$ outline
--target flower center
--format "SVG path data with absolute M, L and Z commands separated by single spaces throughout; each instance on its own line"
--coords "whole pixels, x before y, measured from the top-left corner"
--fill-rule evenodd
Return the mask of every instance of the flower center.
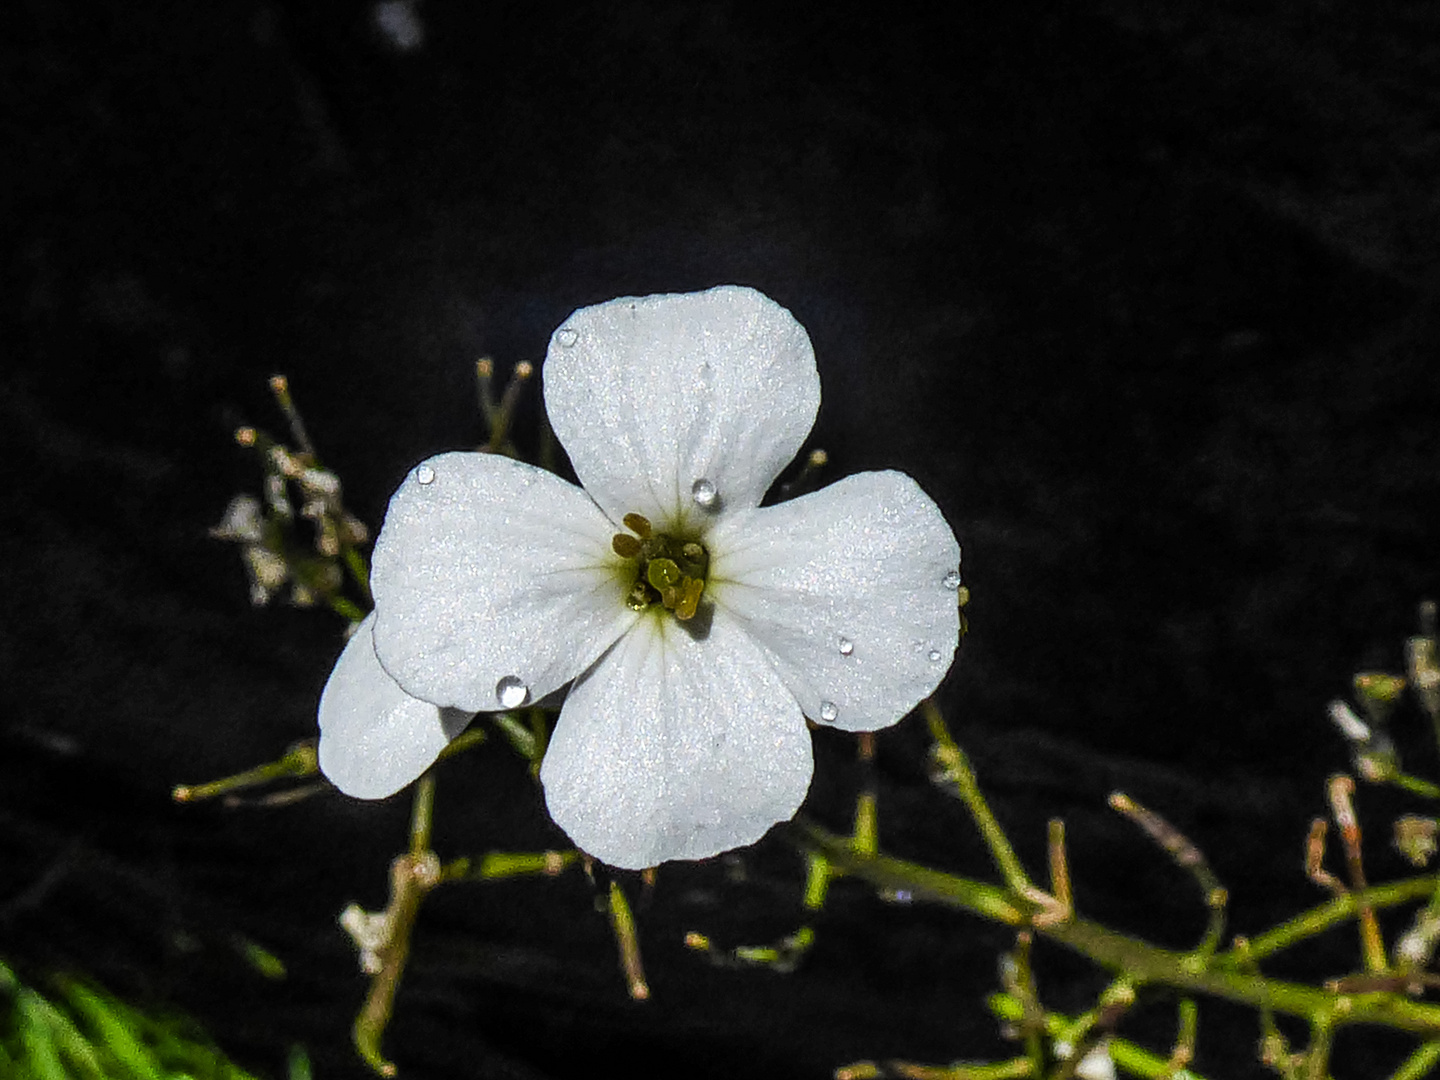
M 636 561 L 637 572 L 634 583 L 626 597 L 626 603 L 632 610 L 641 611 L 658 602 L 682 621 L 691 619 L 695 614 L 704 589 L 709 557 L 707 549 L 697 541 L 655 532 L 649 520 L 636 512 L 624 516 L 623 523 L 634 535 L 619 532 L 612 537 L 612 549 L 623 558 Z

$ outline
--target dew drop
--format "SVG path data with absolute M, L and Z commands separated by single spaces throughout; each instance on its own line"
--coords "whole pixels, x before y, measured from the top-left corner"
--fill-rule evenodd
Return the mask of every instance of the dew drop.
M 842 656 L 848 656 L 852 655 L 854 648 L 853 642 L 848 638 L 841 636 L 838 642 L 838 650 Z
M 928 657 L 931 662 L 939 662 L 942 658 L 942 653 L 938 650 L 933 649 L 929 652 Z
M 568 327 L 559 329 L 555 335 L 556 342 L 563 348 L 569 348 L 574 346 L 578 339 L 578 335 L 576 331 Z
M 524 704 L 529 695 L 529 690 L 525 683 L 518 677 L 513 675 L 508 675 L 501 678 L 496 685 L 496 697 L 498 702 L 503 708 L 510 709 L 516 708 Z
M 435 480 L 436 476 L 434 469 L 428 465 L 422 464 L 415 469 L 415 478 L 418 483 L 422 485 L 429 485 Z
M 913 640 L 911 644 L 912 650 L 917 653 L 924 651 L 925 645 L 923 641 L 917 640 Z
M 958 590 L 961 583 L 961 574 L 956 570 L 951 570 L 945 574 L 942 580 L 944 587 L 951 590 Z
M 837 707 L 833 702 L 827 701 L 822 701 L 820 705 L 819 713 L 821 721 L 830 722 L 835 721 L 838 715 L 838 711 Z
M 715 505 L 718 497 L 718 492 L 714 483 L 707 478 L 702 477 L 693 483 L 691 490 L 693 500 L 701 509 L 709 509 Z

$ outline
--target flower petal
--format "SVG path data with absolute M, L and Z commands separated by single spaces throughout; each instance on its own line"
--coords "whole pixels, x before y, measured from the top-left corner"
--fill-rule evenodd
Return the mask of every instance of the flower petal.
M 770 652 L 780 674 L 809 717 L 852 731 L 874 730 L 895 723 L 936 687 L 951 665 L 958 644 L 959 620 L 957 600 L 959 545 L 939 509 L 910 477 L 896 471 L 858 473 L 810 495 L 722 520 L 711 536 L 710 578 L 705 594 L 737 619 Z
M 393 794 L 420 776 L 433 763 L 447 744 L 462 732 L 472 719 L 473 713 L 441 708 L 408 695 L 382 668 L 374 652 L 372 632 L 375 619 L 373 612 L 360 624 L 338 660 L 322 694 L 319 706 L 320 740 L 318 754 L 321 771 L 339 790 L 355 798 L 378 799 Z
M 392 498 L 373 558 L 372 587 L 376 602 L 375 649 L 382 665 L 406 691 L 428 701 L 473 711 L 491 711 L 540 699 L 584 671 L 637 617 L 623 602 L 631 583 L 610 544 L 615 528 L 584 492 L 548 472 L 498 455 L 449 452 L 417 465 Z
M 579 847 L 610 865 L 638 870 L 671 859 L 700 859 L 758 840 L 774 823 L 791 817 L 804 799 L 812 771 L 810 737 L 794 698 L 783 686 L 761 650 L 724 613 L 716 611 L 703 640 L 666 614 L 643 617 L 569 692 L 540 772 L 551 816 Z
M 552 337 L 542 377 L 549 419 L 585 488 L 615 522 L 631 511 L 647 516 L 660 528 L 684 527 L 686 517 L 756 506 L 781 470 L 794 457 L 812 427 L 821 396 L 810 338 L 790 312 L 753 289 L 726 285 L 703 292 L 620 299 L 575 311 Z M 709 479 L 719 495 L 705 511 L 691 498 L 695 483 Z

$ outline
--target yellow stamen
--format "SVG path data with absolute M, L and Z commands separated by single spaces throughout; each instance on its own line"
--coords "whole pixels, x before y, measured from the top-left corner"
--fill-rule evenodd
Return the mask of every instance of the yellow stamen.
M 682 580 L 681 587 L 681 593 L 673 608 L 676 618 L 683 621 L 689 620 L 696 614 L 698 603 L 704 590 L 704 581 L 687 577 Z

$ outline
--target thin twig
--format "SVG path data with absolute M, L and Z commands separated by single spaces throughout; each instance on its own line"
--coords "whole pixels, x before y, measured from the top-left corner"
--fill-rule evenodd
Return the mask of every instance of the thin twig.
M 1202 852 L 1183 834 L 1161 816 L 1141 805 L 1124 793 L 1116 791 L 1108 798 L 1111 807 L 1129 818 L 1166 851 L 1180 868 L 1189 872 L 1197 882 L 1210 915 L 1206 933 L 1194 951 L 1198 956 L 1208 957 L 1214 953 L 1224 933 L 1228 893 L 1210 867 Z
M 1362 894 L 1367 887 L 1363 870 L 1360 829 L 1353 807 L 1354 780 L 1347 775 L 1340 774 L 1332 777 L 1327 788 L 1334 818 L 1340 828 L 1352 890 Z M 1385 948 L 1374 910 L 1362 902 L 1358 909 L 1357 915 L 1366 970 L 1375 973 L 1384 973 L 1388 968 Z
M 635 921 L 623 891 L 618 882 L 612 879 L 609 888 L 609 909 L 612 926 L 619 950 L 622 969 L 625 976 L 630 997 L 636 1001 L 647 1000 L 650 994 L 643 967 Z
M 930 698 L 921 704 L 935 743 L 935 759 L 946 771 L 946 776 L 956 787 L 981 832 L 1006 883 L 1014 893 L 1024 896 L 1037 892 L 979 789 L 974 773 L 966 756 L 950 734 L 937 705 Z

